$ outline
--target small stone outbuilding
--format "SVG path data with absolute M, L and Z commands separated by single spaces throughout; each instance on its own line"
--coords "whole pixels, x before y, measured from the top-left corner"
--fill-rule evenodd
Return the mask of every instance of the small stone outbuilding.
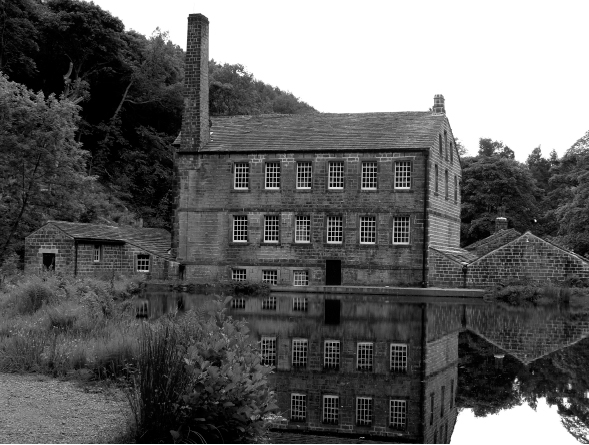
M 163 229 L 126 227 L 56 221 L 48 221 L 46 224 L 25 238 L 25 273 L 37 273 L 44 269 L 76 276 L 102 276 L 114 274 L 143 274 L 155 278 L 166 278 L 177 273 L 177 265 L 169 254 L 171 243 L 171 234 Z
M 447 249 L 435 247 L 430 247 L 430 282 L 431 286 L 482 288 L 491 286 L 496 283 L 520 280 L 557 283 L 573 278 L 589 278 L 589 261 L 577 254 L 551 241 L 539 237 L 528 231 L 522 234 L 513 229 L 504 228 L 497 231 L 488 237 L 462 249 Z

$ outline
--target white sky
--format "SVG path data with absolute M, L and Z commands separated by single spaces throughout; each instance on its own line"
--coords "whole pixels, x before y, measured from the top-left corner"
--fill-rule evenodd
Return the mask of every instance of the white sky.
M 477 154 L 479 137 L 501 140 L 515 151 L 517 160 L 524 161 L 533 148 L 541 145 L 544 157 L 554 148 L 560 156 L 589 129 L 589 38 L 587 32 L 589 1 L 496 1 L 491 2 L 453 1 L 315 1 L 301 0 L 286 2 L 251 0 L 95 0 L 94 2 L 121 19 L 127 28 L 149 36 L 156 27 L 169 32 L 172 41 L 185 48 L 188 13 L 202 13 L 210 20 L 210 57 L 222 63 L 241 63 L 258 79 L 292 93 L 322 112 L 426 111 L 433 106 L 433 96 L 439 93 L 445 96 L 447 113 L 455 136 L 461 140 L 471 154 Z

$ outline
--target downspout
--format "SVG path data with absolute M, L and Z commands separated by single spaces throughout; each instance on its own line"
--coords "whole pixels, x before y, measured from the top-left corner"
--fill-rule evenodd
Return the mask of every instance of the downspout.
M 426 338 L 427 334 L 427 304 L 421 304 L 421 308 L 422 312 L 421 317 L 421 364 L 420 368 L 421 394 L 420 393 L 421 401 L 421 413 L 420 434 L 422 443 L 425 443 L 426 421 L 426 415 L 427 411 L 426 404 L 427 399 L 426 396 L 426 348 L 427 342 Z
M 422 288 L 428 288 L 428 258 L 429 254 L 428 243 L 428 231 L 429 221 L 428 217 L 429 195 L 429 150 L 424 150 L 424 207 L 423 211 L 424 215 L 423 230 L 423 241 L 422 264 Z
M 78 276 L 77 275 L 77 269 L 78 251 L 78 241 L 74 239 L 74 248 L 75 246 L 74 253 L 74 277 Z

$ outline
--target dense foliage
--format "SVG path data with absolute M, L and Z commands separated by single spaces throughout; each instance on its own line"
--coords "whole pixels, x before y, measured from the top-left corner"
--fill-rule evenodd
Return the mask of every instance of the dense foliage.
M 173 199 L 173 153 L 171 144 L 180 131 L 183 105 L 184 51 L 158 29 L 149 37 L 125 29 L 121 21 L 92 3 L 78 0 L 1 0 L 0 6 L 0 69 L 6 78 L 22 85 L 10 84 L 22 93 L 39 101 L 44 96 L 49 108 L 59 105 L 72 111 L 69 121 L 63 121 L 63 132 L 69 145 L 75 144 L 77 151 L 75 162 L 82 161 L 83 174 L 96 180 L 82 188 L 83 193 L 78 194 L 79 187 L 73 187 L 69 200 L 70 212 L 65 209 L 66 203 L 56 197 L 48 204 L 62 208 L 59 213 L 28 204 L 19 223 L 20 230 L 7 237 L 12 231 L 15 203 L 23 199 L 16 189 L 0 190 L 0 213 L 10 212 L 9 216 L 0 217 L 0 246 L 6 245 L 4 254 L 0 252 L 0 263 L 12 252 L 23 253 L 23 236 L 40 226 L 44 219 L 57 218 L 74 221 L 131 224 L 141 217 L 149 227 L 170 228 Z M 259 81 L 240 64 L 222 64 L 210 61 L 210 106 L 212 114 L 300 113 L 316 111 L 292 95 Z M 18 128 L 3 128 L 2 137 L 15 137 Z M 2 88 L 0 101 L 7 102 L 11 93 Z M 0 160 L 0 170 L 11 170 L 3 156 Z M 71 180 L 78 178 L 82 172 L 77 172 Z M 64 169 L 63 180 L 69 176 Z

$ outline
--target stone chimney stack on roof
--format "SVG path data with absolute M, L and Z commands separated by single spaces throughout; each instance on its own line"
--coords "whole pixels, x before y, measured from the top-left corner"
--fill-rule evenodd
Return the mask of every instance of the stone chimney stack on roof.
M 501 230 L 505 230 L 509 227 L 508 226 L 507 218 L 500 216 L 495 219 L 495 233 L 500 231 Z
M 208 18 L 201 14 L 190 14 L 188 18 L 187 46 L 185 60 L 185 100 L 181 132 L 180 151 L 197 151 L 207 144 L 210 139 L 209 116 L 209 95 L 208 74 L 209 52 L 209 23 Z
M 444 96 L 440 94 L 436 94 L 434 97 L 434 102 L 433 113 L 436 114 L 445 114 L 445 101 Z

